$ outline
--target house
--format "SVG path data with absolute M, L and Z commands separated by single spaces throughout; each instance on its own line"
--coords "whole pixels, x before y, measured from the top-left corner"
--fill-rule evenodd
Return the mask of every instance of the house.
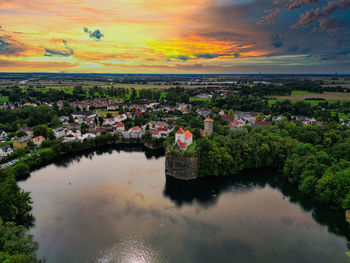
M 107 132 L 107 128 L 103 126 L 99 126 L 101 127 L 96 127 L 95 132 L 96 135 L 99 136 L 104 132 Z
M 75 121 L 79 123 L 82 123 L 83 122 L 85 118 L 92 118 L 92 119 L 96 117 L 96 114 L 95 113 L 87 112 L 76 112 L 78 113 L 73 113 L 72 116 Z
M 0 131 L 0 138 L 1 140 L 6 139 L 8 135 L 5 131 L 1 130 Z
M 166 127 L 170 126 L 165 122 L 161 121 L 151 121 L 146 125 L 148 125 L 150 129 L 156 129 Z
M 81 134 L 80 130 L 76 128 L 73 128 L 67 131 L 67 136 L 70 135 L 74 136 L 75 137 L 80 137 L 81 135 Z
M 3 147 L 0 147 L 0 158 L 6 157 L 7 156 L 13 153 L 14 151 L 11 146 L 7 145 Z
M 68 123 L 67 127 L 66 128 L 67 133 L 68 131 L 74 128 L 75 129 L 81 130 L 81 125 L 78 123 L 74 122 L 72 123 Z
M 173 127 L 169 126 L 167 127 L 161 127 L 157 129 L 162 137 L 166 137 L 170 134 L 169 133 L 173 131 Z
M 135 139 L 141 139 L 143 134 L 146 133 L 138 126 L 136 126 L 131 128 L 130 127 L 129 132 L 130 138 Z
M 32 129 L 32 128 L 27 127 L 23 127 L 19 129 L 22 131 L 24 131 L 29 138 L 33 138 L 34 136 Z
M 14 150 L 16 150 L 20 148 L 26 148 L 28 143 L 30 140 L 30 138 L 26 136 L 18 138 L 13 141 L 13 146 Z
M 60 138 L 65 136 L 66 134 L 65 129 L 63 127 L 59 127 L 55 129 L 53 129 L 53 132 L 56 138 Z
M 233 121 L 235 122 L 230 122 L 229 127 L 230 125 L 230 129 L 231 131 L 236 130 L 241 130 L 242 128 L 245 124 L 243 121 Z
M 110 118 L 106 119 L 103 123 L 105 125 L 113 125 L 115 122 L 114 118 Z
M 67 116 L 63 116 L 59 117 L 60 122 L 65 126 L 68 125 L 69 119 L 69 117 Z
M 125 129 L 125 127 L 124 123 L 120 122 L 116 122 L 114 126 L 117 132 L 123 132 Z
M 160 138 L 161 136 L 159 131 L 157 130 L 150 130 L 150 132 L 153 138 Z
M 219 116 L 222 118 L 220 119 L 227 121 L 235 121 L 235 116 L 232 116 L 224 114 Z
M 95 135 L 90 133 L 86 133 L 88 134 L 85 134 L 77 138 L 79 141 L 85 142 L 89 139 L 91 138 L 95 138 L 97 136 Z
M 45 139 L 43 136 L 38 136 L 34 138 L 33 137 L 33 141 L 34 145 L 39 146 L 40 146 Z
M 77 139 L 78 138 L 72 135 L 73 134 L 68 134 L 68 135 L 64 137 L 63 142 L 67 142 L 76 141 Z
M 95 123 L 94 119 L 92 118 L 85 118 L 84 121 L 86 124 L 90 125 Z
M 121 122 L 127 119 L 127 115 L 125 114 L 120 114 L 116 116 L 115 119 L 116 122 Z
M 183 128 L 179 128 L 175 135 L 175 146 L 182 150 L 187 150 L 187 148 L 191 145 L 193 141 L 193 137 L 192 133 L 188 130 L 185 131 Z

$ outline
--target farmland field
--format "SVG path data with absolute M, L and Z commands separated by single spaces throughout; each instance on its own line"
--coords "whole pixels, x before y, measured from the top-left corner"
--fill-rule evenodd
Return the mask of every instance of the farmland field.
M 202 98 L 194 97 L 190 97 L 190 101 L 201 101 L 210 102 L 210 98 Z
M 287 96 L 274 96 L 275 99 L 280 100 L 303 100 L 313 98 L 318 98 L 323 99 L 329 101 L 338 101 L 336 100 L 343 101 L 349 101 L 350 99 L 350 93 L 334 92 L 315 93 L 301 94 L 299 92 L 295 93 L 294 90 L 291 95 Z

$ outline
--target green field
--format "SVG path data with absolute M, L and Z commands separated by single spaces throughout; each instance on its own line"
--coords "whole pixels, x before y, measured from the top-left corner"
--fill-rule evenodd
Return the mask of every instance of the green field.
M 190 101 L 201 101 L 210 102 L 211 99 L 209 98 L 204 98 L 206 99 L 195 97 L 190 97 Z
M 350 114 L 340 113 L 338 113 L 338 117 L 344 119 L 350 119 Z M 336 112 L 332 112 L 332 115 L 335 116 Z
M 316 93 L 307 91 L 293 90 L 291 94 L 292 95 L 303 95 L 314 94 L 318 94 Z
M 7 96 L 2 96 L 4 97 L 0 97 L 0 102 L 8 102 L 9 101 L 9 97 Z
M 294 103 L 302 101 L 310 104 L 314 106 L 318 105 L 318 103 L 322 102 L 335 103 L 338 101 L 336 100 L 303 100 L 291 99 L 293 100 L 289 100 L 293 103 Z M 268 104 L 271 105 L 277 102 L 281 102 L 289 99 L 268 99 Z M 343 101 L 339 101 L 341 102 L 345 102 L 345 100 Z

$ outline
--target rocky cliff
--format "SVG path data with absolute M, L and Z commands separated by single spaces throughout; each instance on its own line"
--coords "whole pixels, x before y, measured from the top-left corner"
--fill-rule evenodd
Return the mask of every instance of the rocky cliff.
M 198 176 L 199 161 L 198 157 L 186 157 L 182 152 L 178 152 L 174 155 L 168 152 L 166 153 L 165 170 L 167 175 L 183 180 L 189 180 L 197 178 Z

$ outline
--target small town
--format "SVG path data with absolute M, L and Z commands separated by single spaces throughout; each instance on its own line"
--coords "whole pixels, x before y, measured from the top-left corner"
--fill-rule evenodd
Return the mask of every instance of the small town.
M 0 140 L 2 144 L 0 151 L 0 158 L 9 157 L 17 150 L 29 148 L 33 150 L 46 146 L 45 140 L 56 140 L 64 142 L 78 141 L 83 142 L 89 139 L 105 134 L 118 134 L 124 141 L 138 141 L 146 136 L 158 139 L 163 139 L 175 133 L 174 145 L 177 149 L 186 151 L 194 140 L 190 130 L 204 137 L 213 133 L 214 124 L 215 120 L 222 126 L 231 131 L 248 129 L 246 127 L 270 126 L 274 123 L 286 119 L 284 115 L 272 116 L 271 114 L 267 115 L 257 112 L 231 111 L 220 109 L 214 109 L 195 106 L 184 103 L 178 103 L 173 106 L 168 105 L 165 100 L 160 102 L 156 101 L 146 104 L 128 104 L 122 99 L 114 99 L 97 98 L 66 103 L 61 100 L 54 102 L 38 101 L 34 103 L 26 102 L 22 104 L 18 102 L 14 103 L 8 102 L 0 105 L 0 110 L 10 110 L 15 111 L 20 108 L 31 107 L 56 108 L 59 112 L 68 107 L 71 114 L 58 117 L 60 124 L 53 128 L 33 127 L 21 127 L 15 132 L 8 133 L 4 130 L 0 130 Z M 314 117 L 298 116 L 291 116 L 293 120 L 304 126 L 313 125 L 327 126 L 326 121 L 317 121 Z M 184 123 L 183 116 L 190 115 L 193 120 L 203 120 L 203 125 L 203 129 L 191 128 L 185 131 L 179 124 Z M 13 165 L 17 160 L 11 160 L 0 167 L 4 168 Z M 339 118 L 339 124 L 349 126 L 349 122 Z M 199 94 L 200 98 L 213 96 L 206 94 Z M 130 123 L 137 123 L 137 126 L 130 127 Z M 148 116 L 157 116 L 156 120 Z M 220 93 L 224 97 L 227 93 Z

